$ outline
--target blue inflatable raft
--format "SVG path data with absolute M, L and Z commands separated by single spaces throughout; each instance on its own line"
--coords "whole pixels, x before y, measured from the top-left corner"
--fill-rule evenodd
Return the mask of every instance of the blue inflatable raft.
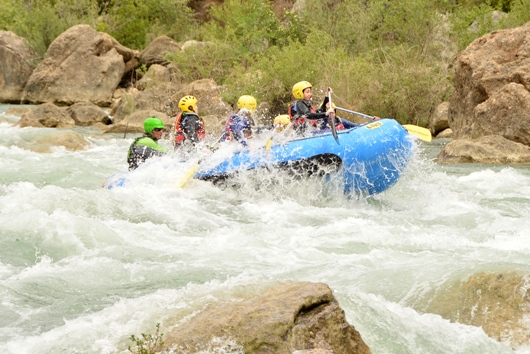
M 331 132 L 281 143 L 274 145 L 268 150 L 264 148 L 259 150 L 242 150 L 221 161 L 215 160 L 213 155 L 204 159 L 198 167 L 195 178 L 211 181 L 217 183 L 228 180 L 236 174 L 250 170 L 278 168 L 291 172 L 298 177 L 321 176 L 324 182 L 338 185 L 347 194 L 354 193 L 368 195 L 382 192 L 393 186 L 397 182 L 405 168 L 412 153 L 412 140 L 408 132 L 397 121 L 390 119 L 382 119 L 351 129 L 339 131 L 337 142 Z

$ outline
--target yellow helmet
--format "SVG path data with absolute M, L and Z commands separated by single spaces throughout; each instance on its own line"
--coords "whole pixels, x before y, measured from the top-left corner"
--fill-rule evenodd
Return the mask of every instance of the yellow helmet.
M 248 95 L 244 95 L 239 98 L 239 99 L 237 103 L 238 109 L 246 108 L 247 109 L 251 111 L 255 111 L 257 106 L 257 102 L 255 98 L 252 96 Z
M 293 87 L 292 91 L 293 95 L 296 99 L 303 99 L 304 97 L 303 91 L 307 88 L 312 88 L 312 84 L 306 81 L 302 81 L 297 83 L 293 86 Z
M 182 97 L 179 102 L 178 105 L 182 112 L 194 112 L 194 110 L 193 106 L 197 103 L 197 99 L 193 96 L 189 95 Z
M 283 130 L 284 127 L 291 122 L 288 114 L 282 114 L 284 115 L 280 115 L 274 118 L 273 124 L 275 128 L 279 131 Z

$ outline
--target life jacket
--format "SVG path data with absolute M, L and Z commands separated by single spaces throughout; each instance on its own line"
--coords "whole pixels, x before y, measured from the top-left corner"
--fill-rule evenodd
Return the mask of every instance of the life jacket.
M 337 117 L 335 117 L 335 124 L 336 130 L 343 130 L 345 129 L 341 119 Z
M 296 107 L 298 100 L 294 100 L 289 106 L 288 113 L 291 121 L 294 127 L 301 126 L 305 125 L 306 123 L 314 127 L 318 127 L 318 121 L 316 120 L 307 119 L 307 118 L 301 116 L 293 120 L 293 118 L 296 114 Z M 317 112 L 315 108 L 311 104 L 310 109 L 312 113 L 316 113 Z
M 153 138 L 145 134 L 144 135 L 136 138 L 130 146 L 128 152 L 127 157 L 127 161 L 129 165 L 129 170 L 133 170 L 137 168 L 148 159 L 154 156 L 161 156 L 166 152 L 161 152 L 161 150 L 156 149 L 151 146 L 145 145 L 138 145 L 139 141 L 146 138 L 153 141 Z
M 242 146 L 247 146 L 246 140 L 252 138 L 252 134 L 249 136 L 245 136 L 243 130 L 250 129 L 251 131 L 251 124 L 248 118 L 237 114 L 232 114 L 228 119 L 222 132 L 223 136 L 222 140 L 226 141 L 235 140 L 241 142 Z M 233 129 L 234 125 L 237 129 Z
M 298 101 L 299 100 L 294 100 L 289 106 L 288 112 L 291 121 L 294 126 L 299 126 L 304 125 L 306 121 L 307 122 L 314 127 L 318 127 L 319 125 L 317 120 L 313 120 L 304 118 L 305 117 L 300 117 L 296 119 L 293 122 L 293 118 L 296 113 L 296 105 Z M 344 130 L 344 126 L 341 119 L 337 117 L 335 117 L 335 122 L 336 130 Z M 311 112 L 315 113 L 317 112 L 315 108 L 316 107 L 310 106 Z
M 145 136 L 141 136 L 136 138 L 135 139 L 131 145 L 130 145 L 127 157 L 127 162 L 129 165 L 129 170 L 133 170 L 137 168 L 141 163 L 145 161 L 145 158 L 136 153 L 135 148 L 137 142 Z
M 227 120 L 225 124 L 225 126 L 222 133 L 223 133 L 223 139 L 224 141 L 228 141 L 232 140 L 232 131 L 231 126 L 232 122 L 237 115 L 236 114 L 232 114 Z
M 185 116 L 180 111 L 175 118 L 174 123 L 175 130 L 175 134 L 174 147 L 176 148 L 180 147 L 187 138 L 186 134 L 182 126 L 182 118 Z M 204 140 L 206 136 L 204 126 L 205 126 L 203 118 L 199 117 L 201 124 L 200 128 L 196 132 L 199 140 Z

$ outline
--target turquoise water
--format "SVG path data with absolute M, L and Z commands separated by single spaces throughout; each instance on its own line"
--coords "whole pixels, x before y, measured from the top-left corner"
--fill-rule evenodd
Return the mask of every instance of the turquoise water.
M 387 192 L 368 198 L 345 198 L 339 195 L 323 195 L 316 183 L 293 183 L 278 175 L 273 185 L 267 175 L 238 189 L 220 189 L 205 181 L 190 180 L 182 190 L 173 187 L 190 165 L 164 158 L 139 174 L 129 187 L 107 190 L 100 187 L 105 178 L 126 168 L 125 155 L 133 136 L 103 135 L 89 129 L 76 129 L 90 141 L 90 148 L 72 153 L 58 147 L 48 154 L 31 151 L 32 141 L 55 131 L 51 129 L 19 128 L 12 125 L 19 118 L 3 114 L 7 106 L 0 107 L 0 345 L 9 353 L 126 353 L 130 334 L 153 333 L 157 322 L 164 331 L 208 302 L 229 297 L 230 292 L 286 280 L 323 282 L 329 285 L 347 316 L 374 353 L 511 353 L 509 343 L 497 343 L 478 328 L 448 321 L 438 315 L 414 310 L 429 302 L 429 294 L 451 281 L 462 281 L 479 272 L 513 271 L 530 272 L 530 166 L 438 165 L 431 161 L 447 141 L 415 142 L 415 155 L 401 181 Z M 516 348 L 518 353 L 530 352 L 529 348 Z

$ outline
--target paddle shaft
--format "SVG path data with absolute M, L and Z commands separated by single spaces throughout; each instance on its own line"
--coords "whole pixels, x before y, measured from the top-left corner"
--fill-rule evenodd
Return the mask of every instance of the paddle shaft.
M 333 113 L 331 113 L 329 117 L 330 118 L 330 122 L 331 130 L 333 135 L 338 145 L 339 143 L 338 135 L 337 133 L 335 125 L 335 118 Z M 328 94 L 329 108 L 332 108 L 331 89 L 329 88 L 328 88 Z
M 404 128 L 412 135 L 422 140 L 429 142 L 432 140 L 432 136 L 429 130 L 425 128 L 413 125 L 403 125 Z M 376 119 L 372 116 L 346 109 L 338 107 L 334 107 L 338 110 L 357 115 L 371 120 L 375 120 Z
M 335 109 L 345 112 L 353 114 L 369 119 L 374 120 L 374 117 L 361 113 L 346 109 L 345 108 L 335 107 Z

